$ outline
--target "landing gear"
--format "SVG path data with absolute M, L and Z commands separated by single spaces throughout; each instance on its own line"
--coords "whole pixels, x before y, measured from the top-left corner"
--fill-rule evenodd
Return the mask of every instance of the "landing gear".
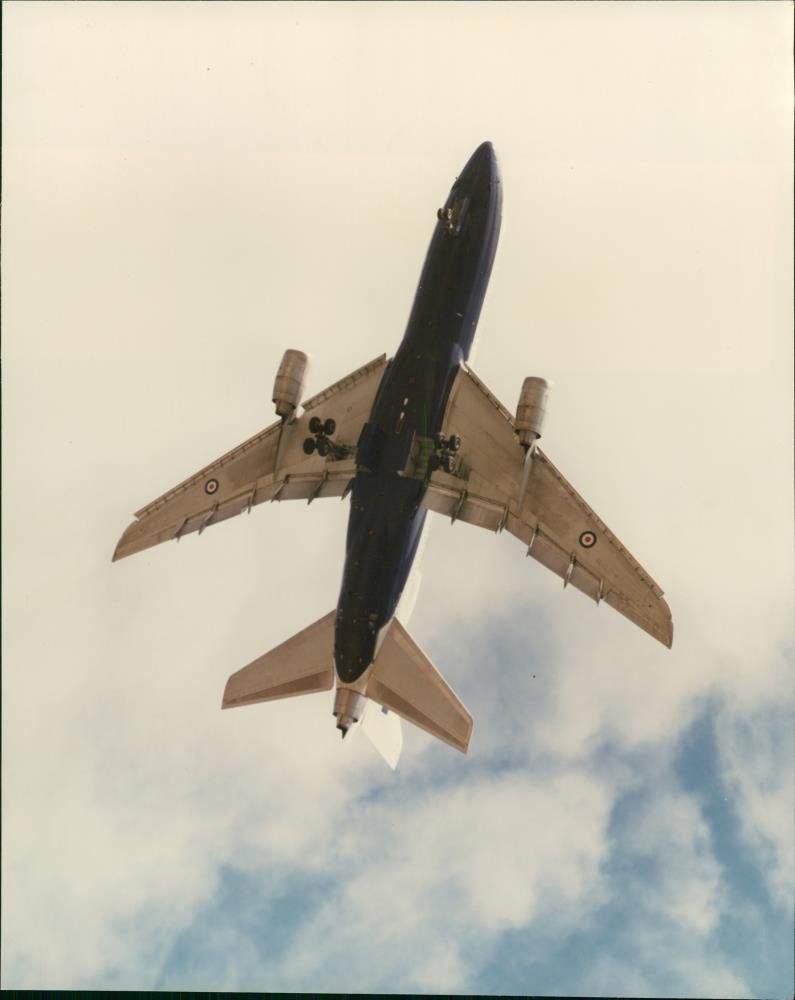
M 451 435 L 447 438 L 443 433 L 439 432 L 436 436 L 437 449 L 444 452 L 445 451 L 456 452 L 461 448 L 461 438 L 457 435 Z
M 437 433 L 435 451 L 429 459 L 429 469 L 431 474 L 440 468 L 448 474 L 455 474 L 459 464 L 457 455 L 462 443 L 460 436 L 454 434 L 447 437 L 441 433 Z
M 313 437 L 307 437 L 303 443 L 304 454 L 311 455 L 316 451 L 319 456 L 336 460 L 347 458 L 354 451 L 350 446 L 339 444 L 331 440 L 331 436 L 336 432 L 336 421 L 332 418 L 323 419 L 315 414 L 308 421 L 308 428 Z

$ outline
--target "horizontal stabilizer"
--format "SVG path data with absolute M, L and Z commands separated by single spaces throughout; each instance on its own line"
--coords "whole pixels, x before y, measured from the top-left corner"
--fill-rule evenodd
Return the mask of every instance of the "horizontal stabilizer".
M 367 686 L 367 696 L 432 735 L 463 752 L 467 750 L 473 726 L 472 718 L 455 694 L 399 621 L 394 618 L 373 667 L 373 672 Z
M 223 695 L 222 709 L 329 690 L 334 684 L 333 652 L 335 611 L 332 612 L 230 676 Z

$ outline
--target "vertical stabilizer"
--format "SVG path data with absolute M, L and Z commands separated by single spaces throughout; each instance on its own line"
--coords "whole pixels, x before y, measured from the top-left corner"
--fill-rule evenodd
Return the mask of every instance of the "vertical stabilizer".
M 360 728 L 380 755 L 391 769 L 395 771 L 402 749 L 402 733 L 400 719 L 396 713 L 390 712 L 373 701 L 368 700 L 361 719 Z

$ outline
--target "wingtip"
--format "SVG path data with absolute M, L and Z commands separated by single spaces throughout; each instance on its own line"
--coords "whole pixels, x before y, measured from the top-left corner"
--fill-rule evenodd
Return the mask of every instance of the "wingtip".
M 137 520 L 130 523 L 118 540 L 112 556 L 112 562 L 116 562 L 132 553 L 135 549 L 130 544 L 131 535 L 139 523 Z
M 674 628 L 671 611 L 667 602 L 661 597 L 661 602 L 665 610 L 667 616 L 666 627 L 666 639 L 665 644 L 669 650 L 672 648 L 674 635 Z
M 220 708 L 222 710 L 226 710 L 234 706 L 234 702 L 230 697 L 229 692 L 231 676 L 225 684 Z
M 673 624 L 670 619 L 662 626 L 658 626 L 652 629 L 647 629 L 659 642 L 667 648 L 671 650 L 673 643 Z
M 112 563 L 140 552 L 162 542 L 173 539 L 175 535 L 175 528 L 170 525 L 164 528 L 159 528 L 146 524 L 139 520 L 134 520 L 127 528 L 122 535 L 117 544 L 112 557 Z

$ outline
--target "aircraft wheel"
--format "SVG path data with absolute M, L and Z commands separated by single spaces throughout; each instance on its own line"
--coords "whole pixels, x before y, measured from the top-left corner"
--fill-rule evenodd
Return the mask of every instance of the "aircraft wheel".
M 308 436 L 303 443 L 303 450 L 305 454 L 310 455 L 314 452 L 316 444 L 314 439 Z
M 460 436 L 456 435 L 451 435 L 449 439 L 448 444 L 449 449 L 453 452 L 457 452 L 460 448 L 461 444 L 461 440 Z
M 330 442 L 325 438 L 319 438 L 316 445 L 318 454 L 322 457 L 326 457 L 330 451 Z
M 323 432 L 323 423 L 318 416 L 314 416 L 310 418 L 309 425 L 309 429 L 312 434 L 317 434 Z
M 336 423 L 333 418 L 329 418 L 324 421 L 323 427 L 323 432 L 327 437 L 331 437 L 334 433 L 336 429 Z

